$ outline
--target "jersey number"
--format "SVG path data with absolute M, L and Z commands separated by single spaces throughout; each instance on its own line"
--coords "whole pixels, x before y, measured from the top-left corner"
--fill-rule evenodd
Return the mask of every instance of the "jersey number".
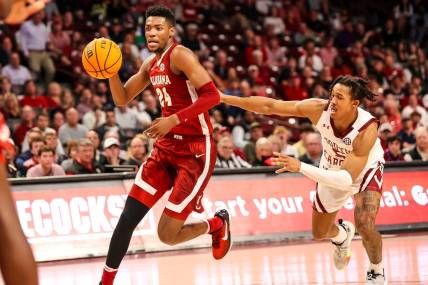
M 156 87 L 156 92 L 159 97 L 159 100 L 162 107 L 168 106 L 172 106 L 171 96 L 168 94 L 165 87 L 161 88 L 163 89 L 157 88 Z

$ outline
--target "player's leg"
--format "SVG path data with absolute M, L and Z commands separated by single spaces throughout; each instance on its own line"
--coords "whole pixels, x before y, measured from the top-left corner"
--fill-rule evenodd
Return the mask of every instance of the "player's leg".
M 128 249 L 132 235 L 136 227 L 148 212 L 153 205 L 162 197 L 166 190 L 170 189 L 172 185 L 170 174 L 162 164 L 158 149 L 155 149 L 145 164 L 142 165 L 136 176 L 134 184 L 130 192 L 121 215 L 112 236 L 109 247 L 105 266 L 103 271 L 102 280 L 100 284 L 105 285 L 112 285 L 117 271 Z
M 38 284 L 37 275 L 37 270 L 33 255 L 30 246 L 29 246 L 20 226 L 19 220 L 16 212 L 7 179 L 6 171 L 4 165 L 0 165 L 0 250 L 0 267 L 5 283 L 9 285 L 27 284 L 31 285 Z
M 358 232 L 362 238 L 363 243 L 370 261 L 370 265 L 367 274 L 367 284 L 386 284 L 386 280 L 382 260 L 382 239 L 380 233 L 377 231 L 375 223 L 376 217 L 379 209 L 382 189 L 383 177 L 383 165 L 379 165 L 373 172 L 369 174 L 365 183 L 364 180 L 361 187 L 362 191 L 354 196 L 356 204 L 354 215 L 356 225 Z
M 335 246 L 335 249 L 333 254 L 335 267 L 340 270 L 344 269 L 349 262 L 351 254 L 350 245 L 355 233 L 355 227 L 351 222 L 339 220 L 338 224 L 335 223 L 336 217 L 339 210 L 352 193 L 352 190 L 338 189 L 333 188 L 323 185 L 318 185 L 316 196 L 314 197 L 312 221 L 312 231 L 315 239 L 330 239 Z
M 203 212 L 203 208 L 201 202 L 203 192 L 212 174 L 215 163 L 215 159 L 216 155 L 212 140 L 208 138 L 204 141 L 197 141 L 186 144 L 190 155 L 174 158 L 177 171 L 177 176 L 175 180 L 173 189 L 158 227 L 159 238 L 164 242 L 168 244 L 175 244 L 189 240 L 206 233 L 212 234 L 213 240 L 213 257 L 220 260 L 229 250 L 231 245 L 230 230 L 230 221 L 228 212 L 225 209 L 217 211 L 214 217 L 202 222 L 189 224 L 183 224 L 192 211 Z

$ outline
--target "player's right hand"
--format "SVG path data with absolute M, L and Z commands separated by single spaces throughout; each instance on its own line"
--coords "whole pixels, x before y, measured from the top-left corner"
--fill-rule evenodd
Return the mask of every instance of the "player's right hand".
M 283 167 L 275 171 L 276 174 L 282 173 L 286 171 L 293 172 L 298 172 L 300 171 L 301 161 L 297 159 L 277 152 L 273 152 L 274 156 L 275 156 L 272 160 L 273 165 Z

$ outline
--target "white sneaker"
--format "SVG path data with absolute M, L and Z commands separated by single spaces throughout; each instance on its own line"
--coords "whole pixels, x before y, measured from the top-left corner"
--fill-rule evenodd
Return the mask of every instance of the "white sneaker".
M 383 274 L 377 273 L 376 274 L 374 270 L 369 271 L 371 272 L 367 272 L 366 281 L 366 283 L 364 284 L 371 285 L 385 285 L 387 284 L 387 280 L 384 273 L 384 269 L 383 271 Z
M 333 254 L 335 267 L 339 270 L 343 270 L 348 264 L 350 260 L 351 254 L 351 250 L 350 245 L 353 238 L 355 234 L 355 226 L 350 222 L 339 219 L 339 223 L 338 226 L 340 226 L 344 228 L 347 233 L 347 237 L 343 243 L 339 244 L 335 244 L 337 243 L 332 242 L 336 247 Z

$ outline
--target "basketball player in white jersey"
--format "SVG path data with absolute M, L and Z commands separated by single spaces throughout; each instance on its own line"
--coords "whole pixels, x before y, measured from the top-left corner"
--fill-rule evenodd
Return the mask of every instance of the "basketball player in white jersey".
M 375 220 L 379 208 L 383 178 L 384 153 L 377 135 L 377 120 L 369 113 L 358 106 L 366 99 L 374 100 L 374 95 L 367 87 L 367 81 L 359 78 L 347 76 L 340 76 L 331 84 L 329 100 L 315 99 L 309 99 L 301 101 L 283 101 L 262 97 L 249 97 L 245 98 L 221 95 L 222 102 L 261 114 L 302 117 L 308 117 L 322 135 L 323 153 L 319 168 L 301 162 L 297 159 L 277 153 L 274 162 L 283 167 L 275 172 L 280 173 L 285 171 L 298 172 L 317 182 L 317 192 L 313 202 L 312 231 L 315 240 L 330 239 L 335 246 L 334 257 L 334 263 L 337 269 L 344 269 L 350 261 L 350 244 L 355 232 L 355 227 L 351 222 L 339 220 L 339 224 L 335 224 L 336 215 L 347 199 L 353 195 L 356 202 L 356 207 L 354 212 L 356 227 L 361 237 L 370 261 L 370 266 L 367 272 L 366 284 L 387 284 L 382 263 L 382 243 L 381 236 L 375 226 Z

